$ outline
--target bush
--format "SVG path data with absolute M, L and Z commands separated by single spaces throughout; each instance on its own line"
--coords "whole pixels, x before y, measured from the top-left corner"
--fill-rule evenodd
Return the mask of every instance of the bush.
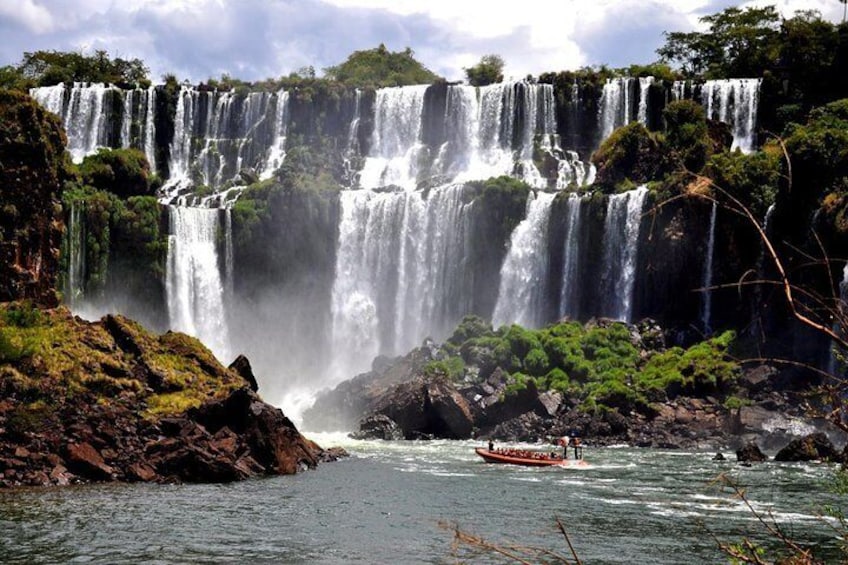
M 355 51 L 344 63 L 324 69 L 328 78 L 350 86 L 377 88 L 432 83 L 440 78 L 433 73 L 414 58 L 414 52 L 408 47 L 402 52 L 390 52 L 385 45 L 381 44 L 377 48 L 368 50 Z
M 671 169 L 663 139 L 660 135 L 649 131 L 640 123 L 634 122 L 618 129 L 603 142 L 601 146 L 592 156 L 592 162 L 597 166 L 597 174 L 595 184 L 607 193 L 629 188 L 660 178 Z
M 153 195 L 154 190 L 152 177 L 149 164 L 144 153 L 137 149 L 118 149 L 100 148 L 97 153 L 87 156 L 79 166 L 80 173 L 83 183 L 100 190 L 107 191 L 117 195 L 122 198 Z

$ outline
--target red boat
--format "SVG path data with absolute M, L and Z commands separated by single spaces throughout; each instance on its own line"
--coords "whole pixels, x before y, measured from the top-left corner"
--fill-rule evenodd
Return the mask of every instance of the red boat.
M 581 459 L 564 459 L 557 455 L 552 457 L 550 454 L 512 449 L 497 449 L 493 451 L 483 448 L 475 448 L 475 452 L 488 463 L 496 463 L 538 467 L 547 467 L 551 466 L 566 467 L 582 467 L 588 465 Z

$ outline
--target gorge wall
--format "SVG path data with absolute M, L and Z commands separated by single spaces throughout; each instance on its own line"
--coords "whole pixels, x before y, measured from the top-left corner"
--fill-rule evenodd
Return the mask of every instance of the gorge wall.
M 753 235 L 746 244 L 744 226 L 702 202 L 687 200 L 660 207 L 647 186 L 607 196 L 592 190 L 595 170 L 588 157 L 617 128 L 635 120 L 654 130 L 662 128 L 662 110 L 670 100 L 685 98 L 701 102 L 710 118 L 728 123 L 735 149 L 755 151 L 758 79 L 670 83 L 650 78 L 614 78 L 592 84 L 565 80 L 557 74 L 538 83 L 514 82 L 475 87 L 447 83 L 366 91 L 341 88 L 312 92 L 278 90 L 245 92 L 170 85 L 133 90 L 81 84 L 34 89 L 31 96 L 63 119 L 75 160 L 103 146 L 141 149 L 166 183 L 160 193 L 170 235 L 159 306 L 141 314 L 142 321 L 196 334 L 225 361 L 243 351 L 254 362 L 266 397 L 273 401 L 301 388 L 304 395 L 368 369 L 376 356 L 402 354 L 429 337 L 443 339 L 466 313 L 478 314 L 495 322 L 540 326 L 563 317 L 581 320 L 602 316 L 629 321 L 650 316 L 692 335 L 724 327 L 745 327 L 752 316 L 752 300 L 747 294 L 694 292 L 705 284 L 733 281 L 758 261 L 760 249 Z M 85 273 L 70 255 L 69 271 L 85 298 L 78 305 L 95 311 L 133 302 L 114 287 L 99 296 L 85 296 Z M 311 186 L 302 169 L 319 169 L 336 189 Z

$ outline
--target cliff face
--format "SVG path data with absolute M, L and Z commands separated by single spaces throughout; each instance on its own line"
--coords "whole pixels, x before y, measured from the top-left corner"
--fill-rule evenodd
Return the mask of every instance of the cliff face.
M 16 92 L 0 91 L 0 189 L 0 302 L 26 298 L 45 305 L 56 305 L 57 298 L 54 290 L 58 268 L 59 251 L 63 227 L 59 194 L 65 182 L 71 177 L 68 158 L 65 152 L 66 138 L 58 119 L 43 109 L 27 96 Z

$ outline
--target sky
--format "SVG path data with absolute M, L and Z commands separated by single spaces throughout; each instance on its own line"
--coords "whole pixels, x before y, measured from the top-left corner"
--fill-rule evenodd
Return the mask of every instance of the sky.
M 395 52 L 409 47 L 426 67 L 451 81 L 464 78 L 463 68 L 474 65 L 485 54 L 499 54 L 506 62 L 505 75 L 515 78 L 600 64 L 617 67 L 654 62 L 665 31 L 690 31 L 702 29 L 699 18 L 731 6 L 760 6 L 773 4 L 788 18 L 798 9 L 814 9 L 833 22 L 842 20 L 844 5 L 838 0 L 795 0 L 731 2 L 726 0 L 523 0 L 516 2 L 481 0 L 0 0 L 0 66 L 19 64 L 24 52 L 40 50 L 79 51 L 88 54 L 103 48 L 113 57 L 140 58 L 148 65 L 155 83 L 167 72 L 194 83 L 225 74 L 248 81 L 278 77 L 311 65 L 320 75 L 323 68 L 343 62 L 353 51 L 377 47 L 381 42 Z

